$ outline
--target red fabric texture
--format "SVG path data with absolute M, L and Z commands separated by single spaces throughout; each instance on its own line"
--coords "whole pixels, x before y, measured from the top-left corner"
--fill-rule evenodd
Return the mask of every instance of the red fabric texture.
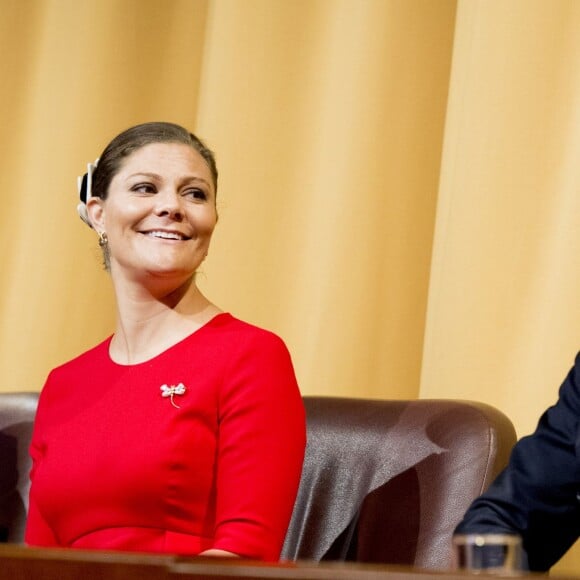
M 147 362 L 126 366 L 112 362 L 108 353 L 110 338 L 84 354 L 51 372 L 40 397 L 31 449 L 33 463 L 26 540 L 29 545 L 187 554 L 191 556 L 210 548 L 226 550 L 247 557 L 273 561 L 278 560 L 300 480 L 306 438 L 304 411 L 289 353 L 279 337 L 223 313 L 184 340 Z M 185 384 L 185 394 L 163 397 L 162 385 L 169 387 Z

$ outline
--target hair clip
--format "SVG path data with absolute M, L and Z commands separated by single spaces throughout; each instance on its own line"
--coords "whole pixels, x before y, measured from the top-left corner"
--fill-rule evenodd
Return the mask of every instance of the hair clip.
M 87 171 L 84 175 L 77 178 L 77 185 L 79 196 L 81 201 L 77 206 L 77 211 L 82 221 L 92 228 L 93 226 L 89 218 L 87 210 L 87 202 L 92 196 L 92 176 L 97 166 L 99 159 L 96 159 L 94 163 L 87 163 Z

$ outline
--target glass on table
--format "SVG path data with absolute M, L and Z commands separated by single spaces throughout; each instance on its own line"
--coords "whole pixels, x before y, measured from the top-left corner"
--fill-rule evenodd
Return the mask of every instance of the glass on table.
M 458 534 L 453 537 L 453 542 L 456 568 L 466 572 L 505 575 L 516 575 L 522 573 L 522 544 L 519 535 L 494 533 L 495 534 Z

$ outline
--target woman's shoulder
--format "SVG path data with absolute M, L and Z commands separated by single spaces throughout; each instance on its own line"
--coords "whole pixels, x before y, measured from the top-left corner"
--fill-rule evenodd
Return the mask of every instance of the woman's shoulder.
M 104 341 L 64 363 L 53 368 L 49 373 L 41 391 L 39 406 L 46 407 L 48 401 L 56 401 L 61 404 L 70 397 L 71 393 L 77 393 L 82 397 L 92 385 L 102 377 L 105 372 L 108 355 L 108 347 L 111 337 L 107 337 Z
M 289 360 L 291 356 L 288 347 L 282 338 L 273 331 L 239 319 L 228 313 L 223 313 L 214 318 L 209 324 L 208 333 L 204 334 L 205 346 L 214 353 L 221 352 L 227 360 L 247 361 L 252 358 L 260 358 L 265 365 L 267 361 L 273 362 L 283 360 Z
M 91 367 L 97 369 L 102 368 L 104 361 L 108 360 L 108 349 L 112 336 L 106 337 L 106 339 L 71 359 L 57 366 L 51 370 L 49 377 L 55 375 L 59 375 L 67 373 L 74 373 L 81 369 L 85 373 L 90 371 Z
M 222 313 L 214 318 L 209 324 L 215 332 L 216 336 L 223 336 L 224 338 L 235 339 L 241 341 L 272 343 L 284 344 L 282 338 L 274 332 L 257 325 L 244 321 L 236 317 L 229 313 Z

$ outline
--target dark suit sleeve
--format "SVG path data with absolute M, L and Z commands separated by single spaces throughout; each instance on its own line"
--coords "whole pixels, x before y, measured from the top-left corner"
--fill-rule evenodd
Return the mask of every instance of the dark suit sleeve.
M 521 535 L 529 569 L 535 571 L 546 571 L 566 552 L 580 534 L 580 471 L 578 457 L 578 426 L 580 415 L 580 353 L 576 358 L 575 365 L 560 388 L 558 401 L 543 414 L 534 433 L 521 439 L 514 447 L 508 466 L 496 479 L 485 494 L 475 500 L 454 533 L 477 533 L 506 532 L 517 533 Z

